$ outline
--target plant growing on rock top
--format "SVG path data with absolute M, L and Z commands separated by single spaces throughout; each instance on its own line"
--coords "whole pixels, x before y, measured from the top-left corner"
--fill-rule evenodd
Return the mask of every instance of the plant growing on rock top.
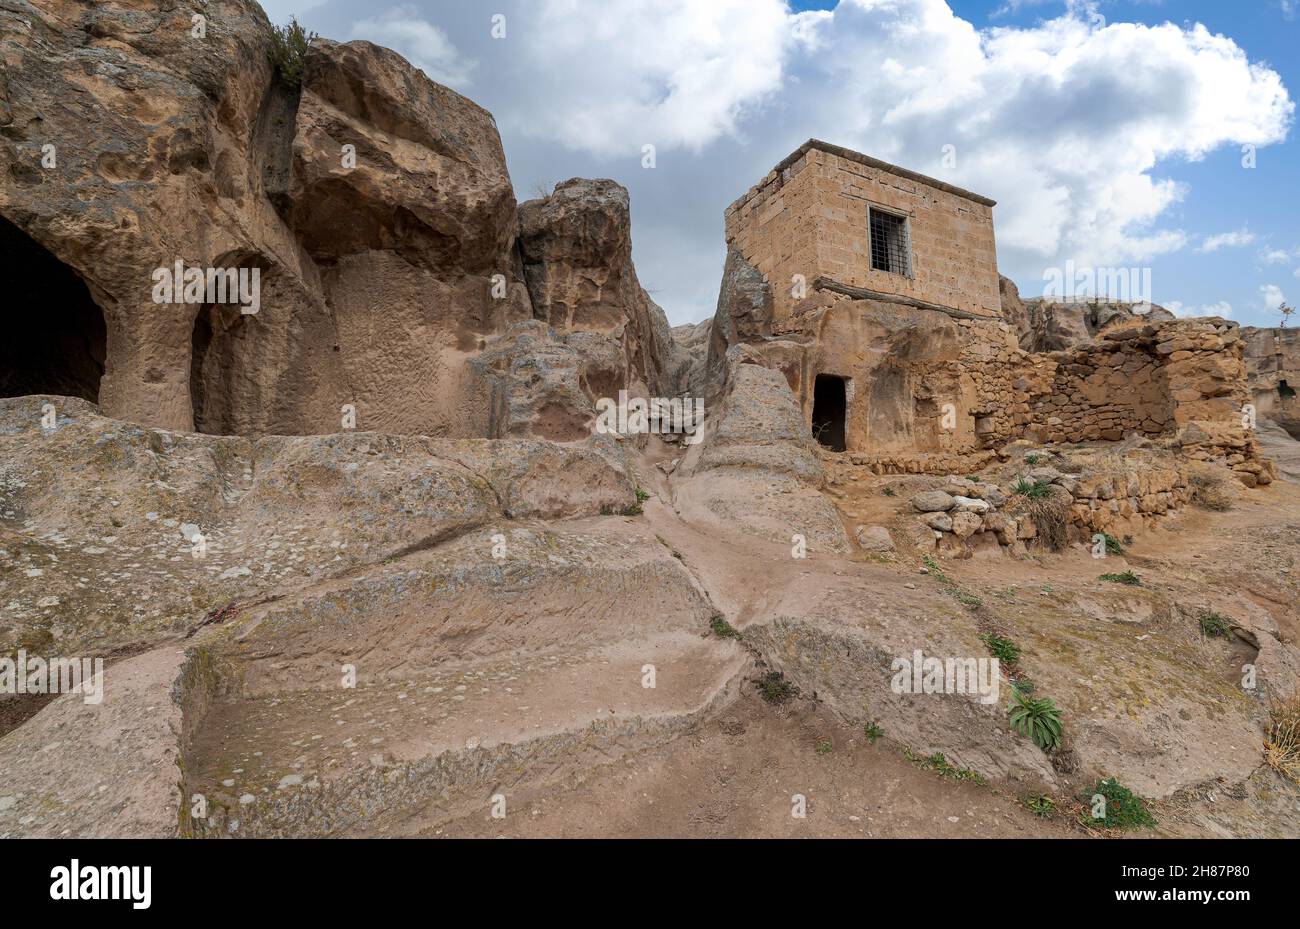
M 1029 738 L 1041 749 L 1045 751 L 1059 747 L 1062 733 L 1060 711 L 1050 698 L 1034 699 L 1012 686 L 1013 701 L 1008 707 L 1010 725 L 1012 729 Z
M 315 32 L 308 33 L 292 16 L 288 25 L 273 27 L 272 42 L 268 55 L 278 77 L 283 84 L 296 89 L 301 85 L 305 67 L 305 60 L 308 48 L 311 42 L 318 37 Z

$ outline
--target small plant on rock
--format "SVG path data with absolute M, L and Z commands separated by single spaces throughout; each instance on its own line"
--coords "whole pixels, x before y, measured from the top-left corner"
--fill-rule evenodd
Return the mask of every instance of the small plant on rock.
M 1051 486 L 1050 482 L 1041 480 L 1031 481 L 1021 478 L 1012 487 L 1013 493 L 1032 499 L 1041 499 L 1047 496 Z
M 1228 638 L 1231 633 L 1230 623 L 1220 614 L 1212 611 L 1206 611 L 1201 613 L 1198 619 L 1200 629 L 1203 635 L 1210 638 Z
M 760 694 L 765 701 L 771 704 L 782 704 L 789 701 L 795 695 L 795 689 L 793 685 L 784 679 L 784 675 L 778 671 L 769 671 L 756 681 Z
M 882 494 L 887 497 L 892 497 L 896 496 L 896 491 L 891 487 L 887 486 L 882 490 Z
M 873 743 L 883 736 L 884 733 L 878 722 L 871 722 L 864 725 L 864 733 L 869 742 Z
M 1045 751 L 1059 747 L 1062 733 L 1060 711 L 1049 698 L 1033 699 L 1013 686 L 1013 702 L 1008 706 L 1010 726 L 1013 730 L 1031 739 L 1041 749 Z
M 1110 533 L 1100 533 L 1103 537 L 1106 553 L 1112 555 L 1121 555 L 1125 554 L 1125 549 L 1120 540 L 1109 534 Z
M 714 636 L 722 638 L 730 638 L 741 639 L 741 633 L 732 626 L 721 612 L 715 612 L 710 620 L 710 628 Z

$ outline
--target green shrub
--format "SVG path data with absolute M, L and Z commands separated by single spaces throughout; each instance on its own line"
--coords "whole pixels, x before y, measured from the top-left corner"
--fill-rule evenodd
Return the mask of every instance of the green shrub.
M 824 740 L 819 742 L 815 749 L 817 754 L 821 755 L 830 754 L 833 750 L 833 744 L 828 740 Z
M 1031 482 L 1021 477 L 1013 487 L 1013 492 L 1030 499 L 1042 499 L 1048 495 L 1051 484 L 1047 481 L 1039 480 Z
M 921 767 L 935 772 L 946 778 L 957 780 L 968 780 L 981 785 L 986 782 L 984 777 L 973 770 L 958 768 L 950 763 L 943 753 L 937 752 L 928 756 L 921 756 L 904 747 L 904 754 L 911 761 Z
M 1133 571 L 1129 570 L 1122 573 L 1109 573 L 1100 575 L 1101 580 L 1132 586 L 1141 586 L 1141 579 Z
M 1021 655 L 1021 649 L 1010 640 L 992 633 L 986 633 L 979 636 L 989 649 L 990 653 L 1000 661 L 1009 664 L 1015 663 Z
M 1031 739 L 1040 749 L 1047 750 L 1054 749 L 1060 745 L 1062 730 L 1060 711 L 1049 698 L 1034 699 L 1012 686 L 1013 702 L 1008 706 L 1010 727 L 1015 731 Z
M 1208 637 L 1229 637 L 1231 630 L 1229 622 L 1220 614 L 1210 611 L 1205 611 L 1199 617 L 1199 624 L 1202 634 Z
M 1090 818 L 1093 824 L 1099 824 L 1107 828 L 1132 829 L 1155 826 L 1157 821 L 1148 810 L 1142 800 L 1112 777 L 1098 783 L 1094 793 L 1104 798 L 1104 816 L 1100 818 Z M 1091 814 L 1093 798 L 1089 798 L 1087 805 Z
M 1042 818 L 1050 818 L 1055 810 L 1055 805 L 1053 799 L 1044 795 L 1031 797 L 1025 800 L 1025 806 L 1036 815 Z
M 1122 555 L 1125 553 L 1125 549 L 1119 540 L 1109 534 L 1109 533 L 1101 533 L 1104 539 L 1106 554 Z
M 756 684 L 763 699 L 770 704 L 781 704 L 786 702 L 794 696 L 795 690 L 794 686 L 784 679 L 784 675 L 778 671 L 770 671 L 757 680 Z
M 1027 454 L 1024 458 L 1025 463 L 1032 467 L 1037 465 L 1042 460 L 1040 455 L 1034 454 Z
M 643 502 L 649 499 L 651 495 L 650 493 L 638 487 L 635 491 L 636 498 L 638 502 Z
M 315 32 L 307 33 L 292 16 L 288 25 L 273 27 L 271 47 L 268 54 L 271 62 L 280 81 L 290 87 L 298 87 L 302 82 L 308 45 L 318 36 Z
M 883 736 L 883 730 L 877 722 L 871 722 L 864 725 L 864 733 L 869 742 L 873 743 Z
M 723 638 L 733 638 L 737 639 L 741 638 L 741 634 L 729 623 L 721 612 L 715 612 L 710 620 L 710 627 L 713 634 L 718 637 Z
M 896 494 L 895 490 L 891 487 L 887 486 L 882 490 L 882 495 L 889 497 L 894 497 Z

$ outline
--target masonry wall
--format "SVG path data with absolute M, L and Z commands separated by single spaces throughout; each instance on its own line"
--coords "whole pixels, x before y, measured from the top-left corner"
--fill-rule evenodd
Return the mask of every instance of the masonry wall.
M 792 291 L 792 276 L 802 274 L 810 289 L 817 276 L 826 276 L 844 284 L 908 297 L 997 319 L 1001 313 L 991 205 L 818 148 L 811 148 L 781 172 L 772 172 L 726 211 L 726 241 L 762 272 L 773 289 L 776 320 L 790 317 L 799 301 Z M 909 217 L 912 276 L 871 270 L 868 208 L 873 205 Z

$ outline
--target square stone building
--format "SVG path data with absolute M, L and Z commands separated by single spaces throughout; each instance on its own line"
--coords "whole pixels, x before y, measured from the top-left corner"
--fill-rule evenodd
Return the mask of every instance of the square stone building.
M 775 321 L 788 318 L 801 295 L 812 290 L 818 279 L 879 294 L 895 296 L 997 319 L 1001 315 L 991 199 L 862 154 L 814 139 L 803 144 L 726 211 L 726 238 L 765 278 L 773 289 Z

